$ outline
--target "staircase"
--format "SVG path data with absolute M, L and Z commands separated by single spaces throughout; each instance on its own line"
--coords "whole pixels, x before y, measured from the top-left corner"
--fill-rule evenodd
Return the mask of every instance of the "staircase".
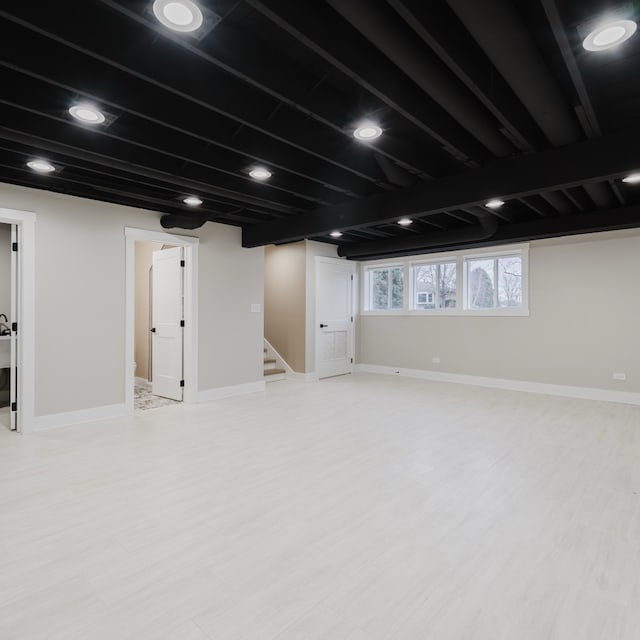
M 266 382 L 271 382 L 286 379 L 286 372 L 284 369 L 276 368 L 276 359 L 268 356 L 268 351 L 266 347 L 264 349 L 264 376 Z

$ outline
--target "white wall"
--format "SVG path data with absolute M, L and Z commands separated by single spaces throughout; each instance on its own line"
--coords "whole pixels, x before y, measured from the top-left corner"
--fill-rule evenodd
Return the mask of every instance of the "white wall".
M 530 286 L 529 293 L 530 317 L 489 317 L 361 316 L 359 324 L 357 362 L 366 364 L 583 387 L 640 393 L 640 231 L 632 230 L 532 242 L 529 255 Z M 626 372 L 627 382 L 613 381 L 613 372 Z M 432 357 L 441 357 L 441 364 L 432 364 Z
M 161 231 L 159 213 L 9 185 L 0 184 L 0 207 L 36 212 L 35 416 L 41 416 L 124 403 L 125 321 L 125 226 Z M 263 249 L 242 249 L 240 228 L 207 223 L 202 229 L 184 234 L 199 237 L 199 391 L 262 380 L 262 314 L 251 313 L 251 303 L 263 303 Z
M 4 313 L 11 322 L 10 308 L 11 304 L 11 226 L 8 224 L 0 224 L 0 313 Z

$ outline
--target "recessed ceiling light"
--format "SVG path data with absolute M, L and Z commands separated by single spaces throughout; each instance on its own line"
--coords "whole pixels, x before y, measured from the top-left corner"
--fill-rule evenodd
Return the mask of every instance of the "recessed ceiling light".
M 493 199 L 488 202 L 484 205 L 488 208 L 493 209 L 497 209 L 502 207 L 505 203 L 504 201 L 497 199 Z
M 106 119 L 104 114 L 101 111 L 91 104 L 84 103 L 72 106 L 69 110 L 70 115 L 82 122 L 88 124 L 99 124 L 104 123 Z
M 414 222 L 410 219 L 408 218 L 399 219 L 397 223 L 402 226 L 408 226 L 412 224 Z
M 381 136 L 383 131 L 379 126 L 371 122 L 363 122 L 354 130 L 353 134 L 355 138 L 361 141 L 370 141 L 375 139 Z
M 196 3 L 190 0 L 155 0 L 153 7 L 153 11 L 157 19 L 165 26 L 175 31 L 186 33 L 195 31 L 201 27 L 204 20 L 202 11 Z
M 625 183 L 632 184 L 636 184 L 640 183 L 640 172 L 636 173 L 632 173 L 621 180 Z
M 263 167 L 254 167 L 249 171 L 249 175 L 256 180 L 263 181 L 269 179 L 273 174 L 267 169 Z
M 338 231 L 334 231 L 330 233 L 330 235 L 331 237 L 338 238 L 342 236 L 343 235 L 342 232 Z
M 603 23 L 590 33 L 583 42 L 583 47 L 589 51 L 602 51 L 619 45 L 631 37 L 637 31 L 637 23 L 631 20 L 616 20 Z
M 26 163 L 29 168 L 36 172 L 44 174 L 54 172 L 56 169 L 56 167 L 47 161 L 40 159 L 36 159 L 30 161 Z
M 203 201 L 199 198 L 195 196 L 191 196 L 184 198 L 183 201 L 186 205 L 194 207 L 199 206 L 203 204 Z

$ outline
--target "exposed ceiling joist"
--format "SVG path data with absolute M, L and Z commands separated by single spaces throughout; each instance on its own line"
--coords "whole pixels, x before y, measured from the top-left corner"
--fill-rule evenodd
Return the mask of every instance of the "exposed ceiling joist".
M 550 219 L 540 219 L 500 226 L 493 234 L 483 237 L 479 229 L 475 230 L 478 235 L 467 240 L 466 235 L 473 236 L 474 231 L 467 227 L 467 234 L 461 234 L 457 237 L 446 232 L 439 234 L 427 234 L 417 237 L 412 237 L 409 244 L 402 239 L 395 239 L 356 244 L 339 248 L 339 256 L 361 260 L 408 255 L 433 253 L 445 250 L 459 250 L 485 246 L 493 246 L 538 239 L 616 230 L 640 227 L 640 205 L 626 207 L 577 214 Z M 434 235 L 438 236 L 434 242 Z
M 335 229 L 357 228 L 410 216 L 483 205 L 492 198 L 499 197 L 504 200 L 517 199 L 544 191 L 562 189 L 621 176 L 636 166 L 640 141 L 640 130 L 618 135 L 599 138 L 522 157 L 497 160 L 483 167 L 439 180 L 323 209 L 282 222 L 276 221 L 257 225 L 243 230 L 243 244 L 248 247 L 293 241 L 326 234 Z

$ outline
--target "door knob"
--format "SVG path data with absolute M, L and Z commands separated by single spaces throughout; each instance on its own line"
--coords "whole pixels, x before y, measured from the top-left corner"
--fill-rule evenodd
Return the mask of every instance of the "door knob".
M 320 324 L 320 328 L 328 328 L 328 325 L 326 324 Z
M 154 333 L 156 332 L 156 328 L 154 328 L 150 329 L 151 332 Z

